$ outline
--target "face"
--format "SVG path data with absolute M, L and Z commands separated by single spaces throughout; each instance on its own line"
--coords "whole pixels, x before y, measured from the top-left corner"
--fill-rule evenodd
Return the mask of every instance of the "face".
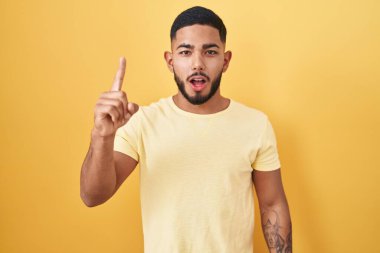
M 169 68 L 174 74 L 174 78 L 181 94 L 189 103 L 198 105 L 205 103 L 216 94 L 219 94 L 219 89 L 222 73 L 227 70 L 229 61 L 231 57 L 231 52 L 224 52 L 225 46 L 221 40 L 217 29 L 206 25 L 193 25 L 179 29 L 176 33 L 176 37 L 172 42 L 172 52 L 165 52 L 165 58 Z

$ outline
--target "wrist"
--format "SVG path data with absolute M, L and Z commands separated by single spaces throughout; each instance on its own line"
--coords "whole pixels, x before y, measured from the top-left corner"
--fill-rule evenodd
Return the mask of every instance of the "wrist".
M 92 141 L 104 143 L 113 142 L 115 137 L 115 133 L 109 134 L 104 134 L 98 130 L 94 127 L 91 132 L 91 139 Z

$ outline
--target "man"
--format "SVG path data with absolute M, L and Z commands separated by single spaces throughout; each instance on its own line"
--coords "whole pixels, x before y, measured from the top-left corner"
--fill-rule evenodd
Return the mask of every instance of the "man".
M 173 74 L 178 87 L 178 93 L 172 97 L 164 98 L 148 106 L 139 107 L 135 104 L 128 102 L 126 95 L 121 89 L 125 70 L 125 59 L 121 58 L 119 67 L 111 91 L 103 93 L 96 104 L 94 125 L 90 148 L 83 164 L 81 175 L 81 196 L 86 206 L 95 206 L 103 203 L 111 197 L 139 163 L 140 171 L 141 202 L 144 237 L 144 250 L 148 253 L 226 252 L 235 253 L 253 252 L 253 236 L 254 216 L 252 184 L 254 184 L 259 202 L 263 230 L 270 252 L 292 252 L 291 221 L 287 202 L 282 185 L 275 136 L 267 116 L 262 112 L 221 96 L 219 87 L 222 75 L 227 70 L 232 55 L 230 51 L 225 52 L 226 30 L 222 20 L 212 11 L 202 7 L 193 7 L 180 14 L 175 20 L 171 29 L 171 51 L 164 54 L 168 68 Z

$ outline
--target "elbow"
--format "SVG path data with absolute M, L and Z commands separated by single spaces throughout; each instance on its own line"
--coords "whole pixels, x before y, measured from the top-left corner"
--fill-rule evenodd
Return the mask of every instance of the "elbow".
M 115 191 L 110 189 L 106 189 L 99 187 L 90 187 L 83 183 L 81 183 L 80 188 L 80 197 L 83 203 L 88 207 L 94 207 L 100 205 L 104 203 L 109 199 L 111 198 Z
M 89 195 L 81 191 L 80 196 L 82 201 L 86 206 L 92 208 L 90 207 L 95 207 L 104 203 L 105 201 L 106 200 L 101 200 L 97 198 L 89 196 Z
M 288 208 L 288 204 L 285 195 L 281 195 L 280 197 L 268 199 L 264 201 L 261 201 L 260 206 L 262 210 L 280 209 L 287 208 Z
M 100 204 L 94 201 L 88 200 L 89 199 L 84 199 L 82 198 L 83 203 L 88 207 L 90 208 L 93 207 L 100 205 Z

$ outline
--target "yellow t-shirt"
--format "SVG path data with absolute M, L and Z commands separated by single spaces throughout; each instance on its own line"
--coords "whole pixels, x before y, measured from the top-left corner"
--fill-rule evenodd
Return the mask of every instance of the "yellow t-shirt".
M 275 137 L 272 127 L 265 114 L 257 110 L 246 106 L 232 100 L 226 109 L 217 113 L 204 115 L 187 112 L 177 107 L 172 98 L 168 97 L 148 106 L 142 106 L 126 125 L 118 129 L 114 144 L 114 150 L 125 153 L 140 163 L 140 190 L 145 253 L 252 253 L 253 249 L 254 204 L 253 199 L 253 185 L 251 175 L 253 169 L 264 171 L 274 170 L 280 168 Z

